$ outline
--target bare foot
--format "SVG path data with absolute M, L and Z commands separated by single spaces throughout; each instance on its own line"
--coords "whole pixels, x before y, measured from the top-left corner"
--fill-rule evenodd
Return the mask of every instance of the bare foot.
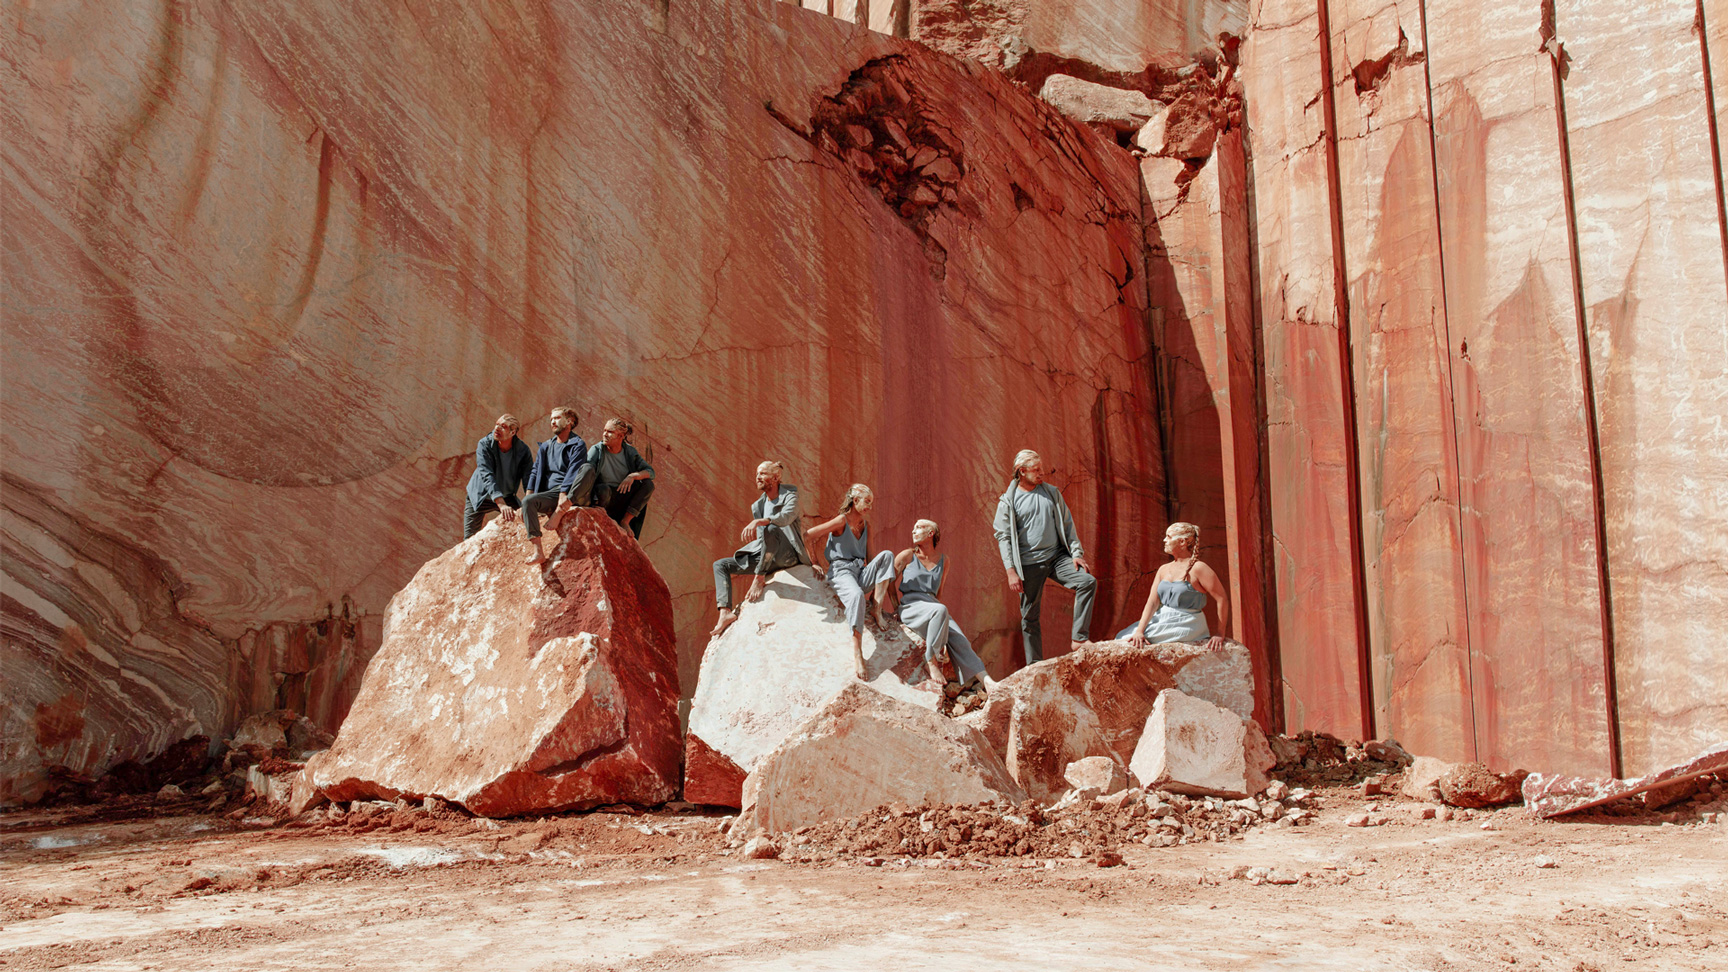
M 547 529 L 555 533 L 558 531 L 560 525 L 567 515 L 574 512 L 574 507 L 556 509 L 547 520 Z
M 1091 643 L 1090 641 L 1071 641 L 1071 651 L 1076 651 Z
M 635 514 L 627 511 L 623 516 L 619 522 L 620 527 L 626 531 L 630 531 L 630 524 L 635 515 Z
M 547 556 L 538 537 L 533 539 L 533 550 L 524 562 L 527 565 L 535 565 L 542 564 L 547 561 Z
M 739 612 L 734 608 L 733 610 L 721 611 L 716 625 L 711 631 L 711 637 L 718 637 L 726 631 L 739 617 Z
M 757 575 L 750 585 L 745 598 L 747 602 L 758 602 L 762 600 L 765 595 L 765 578 L 761 575 Z
M 861 645 L 854 643 L 854 650 L 855 673 L 858 679 L 862 681 L 868 681 Z

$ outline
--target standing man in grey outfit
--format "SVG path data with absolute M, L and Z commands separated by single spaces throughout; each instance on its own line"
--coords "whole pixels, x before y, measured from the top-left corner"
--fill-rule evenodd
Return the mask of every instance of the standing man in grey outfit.
M 506 523 L 513 521 L 522 503 L 518 497 L 533 464 L 533 451 L 518 435 L 519 421 L 509 413 L 499 416 L 493 431 L 478 441 L 476 451 L 476 467 L 466 487 L 463 539 L 467 539 L 480 530 L 487 514 L 496 511 Z
M 752 518 L 740 532 L 740 540 L 746 544 L 732 555 L 713 562 L 719 620 L 710 635 L 717 638 L 738 618 L 738 611 L 733 607 L 732 578 L 738 574 L 753 574 L 754 578 L 746 596 L 747 601 L 756 602 L 762 599 L 767 577 L 784 568 L 812 562 L 804 544 L 795 486 L 782 484 L 783 467 L 778 461 L 764 461 L 757 468 L 755 482 L 762 495 L 752 505 Z
M 1096 584 L 1074 527 L 1072 516 L 1060 492 L 1044 481 L 1045 473 L 1040 455 L 1031 450 L 1023 450 L 1015 456 L 1014 479 L 999 502 L 993 524 L 1010 589 L 1019 595 L 1025 658 L 1028 666 L 1043 659 L 1040 628 L 1042 595 L 1046 580 L 1052 579 L 1075 593 L 1071 649 L 1087 643 Z

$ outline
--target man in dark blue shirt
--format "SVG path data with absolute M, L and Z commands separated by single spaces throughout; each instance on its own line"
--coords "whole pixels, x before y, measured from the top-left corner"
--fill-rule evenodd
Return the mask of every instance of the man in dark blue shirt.
M 480 530 L 488 513 L 496 511 L 505 523 L 513 521 L 521 504 L 518 494 L 531 469 L 533 451 L 518 437 L 519 421 L 512 415 L 507 413 L 499 417 L 493 431 L 478 441 L 476 451 L 476 468 L 467 485 L 464 518 L 464 540 Z
M 545 562 L 546 554 L 541 540 L 540 517 L 550 511 L 549 528 L 555 531 L 562 519 L 573 506 L 570 490 L 588 453 L 588 447 L 583 438 L 573 433 L 579 417 L 573 408 L 561 406 L 552 410 L 549 420 L 554 436 L 539 443 L 537 458 L 527 480 L 528 497 L 523 502 L 522 512 L 534 551 L 525 562 L 532 564 Z

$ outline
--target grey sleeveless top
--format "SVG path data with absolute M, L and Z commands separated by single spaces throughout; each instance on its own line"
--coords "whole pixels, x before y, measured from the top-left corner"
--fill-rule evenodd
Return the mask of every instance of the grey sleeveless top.
M 1163 605 L 1186 611 L 1195 612 L 1203 610 L 1207 603 L 1207 595 L 1185 580 L 1161 582 L 1158 586 L 1159 600 Z
M 853 534 L 849 523 L 843 525 L 842 530 L 828 537 L 825 546 L 826 557 L 830 564 L 854 561 L 862 562 L 868 559 L 868 547 L 869 527 L 866 522 L 861 536 Z
M 935 568 L 926 568 L 915 554 L 905 568 L 899 585 L 905 602 L 935 601 L 940 586 L 945 565 L 945 557 L 941 558 Z

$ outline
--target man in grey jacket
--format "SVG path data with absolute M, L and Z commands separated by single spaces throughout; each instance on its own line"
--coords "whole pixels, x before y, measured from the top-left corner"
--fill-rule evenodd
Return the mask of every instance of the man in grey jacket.
M 732 578 L 739 573 L 755 575 L 745 599 L 753 602 L 762 599 L 767 577 L 781 569 L 812 562 L 804 544 L 795 486 L 782 484 L 783 467 L 776 461 L 764 461 L 757 468 L 755 482 L 762 495 L 752 505 L 753 519 L 740 531 L 740 538 L 745 544 L 732 555 L 713 562 L 719 620 L 710 635 L 717 637 L 738 618 L 738 611 L 733 607 Z
M 1019 595 L 1025 658 L 1028 666 L 1043 659 L 1040 628 L 1042 595 L 1046 580 L 1052 579 L 1075 593 L 1071 648 L 1078 648 L 1088 640 L 1096 583 L 1074 527 L 1072 516 L 1059 491 L 1044 481 L 1045 472 L 1040 456 L 1031 450 L 1023 450 L 1015 456 L 1014 479 L 999 502 L 993 524 L 1010 589 Z

